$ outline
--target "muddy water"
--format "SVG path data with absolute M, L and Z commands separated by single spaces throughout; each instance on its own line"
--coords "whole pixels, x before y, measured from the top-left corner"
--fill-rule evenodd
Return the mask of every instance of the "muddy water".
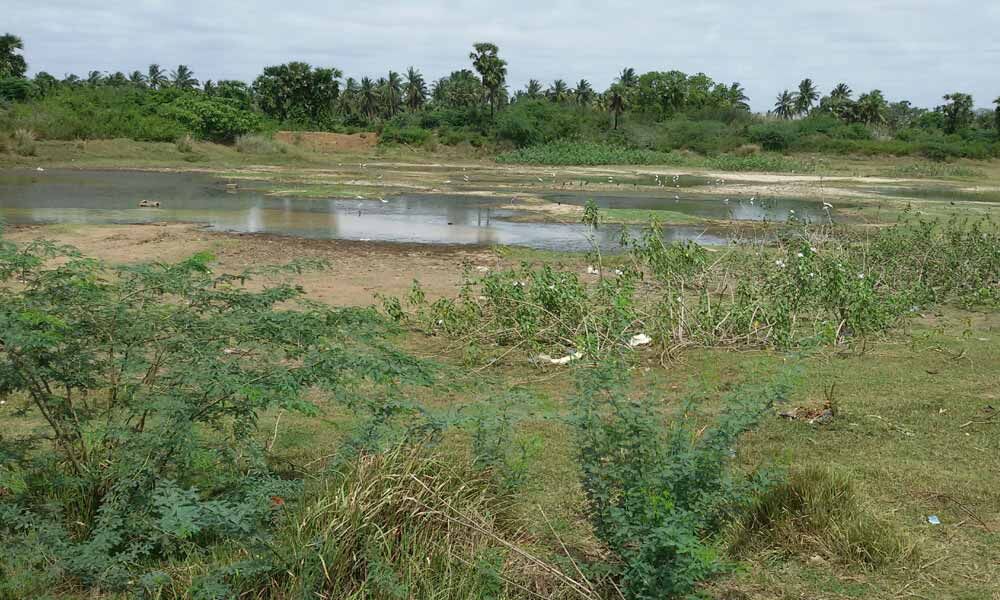
M 582 205 L 591 198 L 598 207 L 605 209 L 634 209 L 671 211 L 704 218 L 722 220 L 783 222 L 794 219 L 825 223 L 832 219 L 837 220 L 836 208 L 827 213 L 821 201 L 815 201 L 777 197 L 773 198 L 747 194 L 738 194 L 727 197 L 686 194 L 682 191 L 669 190 L 657 195 L 644 194 L 620 195 L 600 193 L 586 195 L 570 194 L 553 194 L 546 196 L 548 200 L 567 204 Z
M 50 223 L 71 224 L 177 222 L 201 223 L 212 230 L 251 233 L 266 233 L 314 238 L 449 244 L 504 244 L 556 250 L 586 250 L 592 246 L 591 235 L 606 250 L 616 247 L 619 231 L 609 228 L 595 232 L 582 225 L 518 222 L 507 220 L 527 212 L 503 207 L 507 200 L 456 195 L 404 195 L 389 197 L 386 201 L 349 199 L 312 199 L 268 196 L 253 190 L 229 190 L 223 181 L 203 174 L 120 171 L 0 171 L 0 218 L 11 224 Z M 703 227 L 665 227 L 665 237 L 674 240 L 696 239 L 705 244 L 726 243 L 723 233 L 707 233 Z M 160 208 L 139 208 L 141 200 L 160 202 Z

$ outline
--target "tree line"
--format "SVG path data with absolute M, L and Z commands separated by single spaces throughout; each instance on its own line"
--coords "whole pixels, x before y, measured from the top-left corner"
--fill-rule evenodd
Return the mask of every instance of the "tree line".
M 449 135 L 460 130 L 459 138 L 505 139 L 519 145 L 549 141 L 554 138 L 584 138 L 633 145 L 651 136 L 637 135 L 636 129 L 664 124 L 672 136 L 671 147 L 685 147 L 678 139 L 687 135 L 694 150 L 727 149 L 733 143 L 702 144 L 698 137 L 730 135 L 778 151 L 794 145 L 780 138 L 798 136 L 795 123 L 833 123 L 863 127 L 830 132 L 831 126 L 822 127 L 821 134 L 835 138 L 919 138 L 953 136 L 952 143 L 995 139 L 1000 131 L 1000 98 L 995 99 L 996 111 L 975 110 L 972 95 L 956 92 L 944 95 L 942 105 L 929 109 L 917 107 L 905 100 L 890 101 L 877 89 L 856 95 L 847 83 L 839 83 L 824 96 L 809 77 L 792 90 L 783 90 L 767 115 L 752 115 L 746 91 L 739 82 L 721 83 L 702 73 L 689 74 L 676 70 L 639 73 L 633 68 L 623 68 L 607 89 L 600 91 L 584 78 L 572 85 L 561 78 L 546 84 L 532 78 L 522 89 L 510 90 L 507 65 L 497 45 L 486 41 L 474 44 L 468 57 L 470 65 L 431 82 L 413 65 L 402 72 L 390 70 L 383 76 L 355 78 L 334 67 L 319 67 L 297 61 L 267 67 L 252 81 L 198 79 L 190 66 L 182 64 L 168 70 L 154 63 L 145 69 L 107 73 L 94 70 L 82 77 L 72 74 L 58 78 L 42 70 L 29 79 L 21 39 L 9 33 L 0 38 L 0 100 L 28 102 L 80 90 L 131 90 L 157 93 L 149 103 L 176 103 L 181 92 L 201 99 L 186 102 L 186 110 L 196 107 L 199 114 L 241 111 L 257 116 L 240 119 L 244 126 L 252 126 L 254 117 L 269 120 L 281 126 L 330 130 L 359 129 L 389 130 L 389 137 L 415 143 L 427 139 L 429 130 Z M 771 122 L 789 122 L 789 127 L 772 127 L 772 133 L 751 135 L 750 128 Z M 742 128 L 727 134 L 711 123 Z M 696 127 L 675 124 L 678 119 L 702 122 Z M 618 133 L 627 114 L 630 131 Z M 231 140 L 231 132 L 209 136 Z

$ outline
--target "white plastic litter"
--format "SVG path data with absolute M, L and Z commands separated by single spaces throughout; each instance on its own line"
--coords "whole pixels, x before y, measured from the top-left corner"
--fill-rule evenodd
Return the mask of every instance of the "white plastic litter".
M 485 266 L 477 266 L 476 269 L 479 272 L 485 273 L 490 271 L 490 268 Z
M 601 273 L 598 269 L 591 265 L 588 265 L 587 270 L 587 274 L 590 274 L 595 275 Z
M 579 352 L 577 352 L 558 358 L 553 358 L 546 354 L 541 354 L 536 357 L 536 360 L 541 363 L 547 363 L 555 365 L 565 365 L 575 360 L 582 358 L 583 354 Z
M 629 340 L 628 345 L 630 348 L 634 348 L 642 346 L 648 345 L 652 342 L 652 338 L 647 335 L 643 333 L 641 333 L 634 336 Z
M 938 516 L 936 515 L 930 515 L 927 519 L 929 524 L 934 525 L 938 525 L 940 524 L 940 520 Z

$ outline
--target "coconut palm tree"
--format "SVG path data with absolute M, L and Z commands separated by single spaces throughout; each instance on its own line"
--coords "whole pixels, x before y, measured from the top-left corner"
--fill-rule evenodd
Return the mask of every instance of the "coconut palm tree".
M 809 77 L 801 81 L 798 87 L 798 91 L 794 98 L 795 110 L 797 114 L 802 115 L 807 113 L 819 97 L 819 93 L 814 83 Z
M 830 98 L 839 101 L 850 100 L 853 92 L 847 84 L 842 82 L 837 84 L 830 93 Z
M 590 83 L 585 79 L 581 79 L 578 83 L 573 93 L 575 101 L 581 106 L 589 105 L 592 101 L 594 96 L 594 91 Z
M 774 106 L 773 113 L 779 117 L 785 119 L 791 119 L 796 113 L 796 99 L 794 95 L 786 89 L 777 98 L 777 100 Z
M 0 77 L 15 77 L 19 78 L 24 76 L 27 70 L 27 66 L 24 56 L 19 52 L 23 50 L 23 41 L 18 36 L 8 33 L 0 37 Z
M 474 67 L 479 74 L 489 103 L 492 118 L 502 95 L 501 90 L 505 85 L 507 73 L 506 61 L 498 57 L 498 48 L 495 44 L 487 42 L 474 43 L 474 51 L 469 55 Z
M 569 96 L 569 90 L 564 80 L 560 79 L 556 79 L 551 86 L 546 92 L 547 97 L 553 102 L 560 103 L 565 102 Z
M 116 71 L 116 72 L 108 76 L 105 81 L 105 84 L 114 87 L 121 87 L 128 84 L 128 79 L 122 71 Z
M 147 85 L 152 89 L 159 89 L 165 86 L 168 82 L 166 75 L 162 68 L 158 64 L 154 63 L 148 66 L 146 79 Z
M 202 85 L 202 89 L 205 94 L 210 96 L 216 94 L 216 84 L 210 79 L 205 81 Z
M 97 86 L 102 84 L 104 80 L 104 76 L 101 72 L 96 70 L 91 70 L 88 74 L 86 81 L 87 84 L 91 86 Z
M 146 78 L 141 71 L 135 70 L 129 75 L 129 80 L 130 84 L 136 87 L 141 88 L 146 88 Z
M 173 87 L 180 89 L 193 89 L 198 87 L 199 81 L 194 78 L 194 72 L 187 66 L 182 64 L 170 73 L 170 82 Z
M 530 79 L 525 89 L 524 94 L 527 98 L 532 99 L 539 99 L 542 95 L 542 88 L 541 84 L 538 80 L 534 79 Z
M 608 107 L 614 116 L 614 129 L 617 130 L 619 125 L 619 120 L 626 107 L 626 96 L 623 84 L 619 83 L 611 86 L 608 92 Z
M 992 102 L 997 105 L 997 107 L 994 112 L 994 126 L 996 135 L 1000 138 L 1000 96 Z
M 358 82 L 352 77 L 348 77 L 345 81 L 345 86 L 343 92 L 338 96 L 337 103 L 337 110 L 342 114 L 346 116 L 350 116 L 354 115 L 357 108 Z
M 358 92 L 359 111 L 369 120 L 373 120 L 378 113 L 379 97 L 378 92 L 372 80 L 368 77 L 362 77 Z
M 405 104 L 412 110 L 418 110 L 423 106 L 427 98 L 427 86 L 421 73 L 412 66 L 407 69 L 404 93 L 405 99 Z
M 863 122 L 870 125 L 876 125 L 886 123 L 887 103 L 881 91 L 876 89 L 866 94 L 862 94 L 856 103 L 856 110 L 857 118 Z
M 621 84 L 625 91 L 635 87 L 638 85 L 638 78 L 634 68 L 624 68 L 621 73 L 617 78 L 617 82 Z
M 394 116 L 399 111 L 402 101 L 402 79 L 398 73 L 390 70 L 387 78 L 383 79 L 379 87 L 382 93 L 382 99 L 384 103 L 386 112 L 390 117 Z
M 726 93 L 726 98 L 732 107 L 744 110 L 749 110 L 749 98 L 746 94 L 745 90 L 739 82 L 733 82 L 728 89 Z

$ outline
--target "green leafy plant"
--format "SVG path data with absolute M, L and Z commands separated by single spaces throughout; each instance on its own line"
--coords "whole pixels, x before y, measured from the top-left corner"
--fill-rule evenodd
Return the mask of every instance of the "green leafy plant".
M 335 398 L 349 399 L 357 385 L 370 392 L 396 382 L 427 383 L 429 375 L 421 364 L 383 342 L 387 327 L 372 310 L 333 310 L 302 300 L 302 289 L 278 282 L 253 292 L 242 285 L 257 273 L 213 274 L 210 255 L 199 254 L 177 264 L 107 265 L 46 241 L 19 247 L 0 241 L 0 392 L 25 418 L 44 425 L 0 438 L 0 472 L 5 483 L 0 503 L 0 528 L 13 563 L 4 562 L 0 569 L 37 574 L 37 582 L 55 574 L 107 590 L 133 587 L 149 561 L 183 554 L 223 539 L 261 540 L 270 518 L 272 497 L 294 497 L 299 483 L 280 480 L 273 472 L 254 434 L 260 412 L 275 406 L 310 414 L 315 409 L 305 394 L 310 389 L 329 389 Z M 293 271 L 322 266 L 302 261 L 285 267 Z
M 739 474 L 731 465 L 739 435 L 751 429 L 774 403 L 783 400 L 790 387 L 785 379 L 766 385 L 739 387 L 726 395 L 727 410 L 708 429 L 700 428 L 692 415 L 693 405 L 686 406 L 664 427 L 662 416 L 653 411 L 653 403 L 629 399 L 623 365 L 607 363 L 594 370 L 582 371 L 574 404 L 577 444 L 584 488 L 595 533 L 608 547 L 617 561 L 608 566 L 627 598 L 646 599 L 673 597 L 691 592 L 696 584 L 725 568 L 715 546 L 717 538 L 734 516 L 773 483 L 771 475 L 761 470 L 748 477 Z

